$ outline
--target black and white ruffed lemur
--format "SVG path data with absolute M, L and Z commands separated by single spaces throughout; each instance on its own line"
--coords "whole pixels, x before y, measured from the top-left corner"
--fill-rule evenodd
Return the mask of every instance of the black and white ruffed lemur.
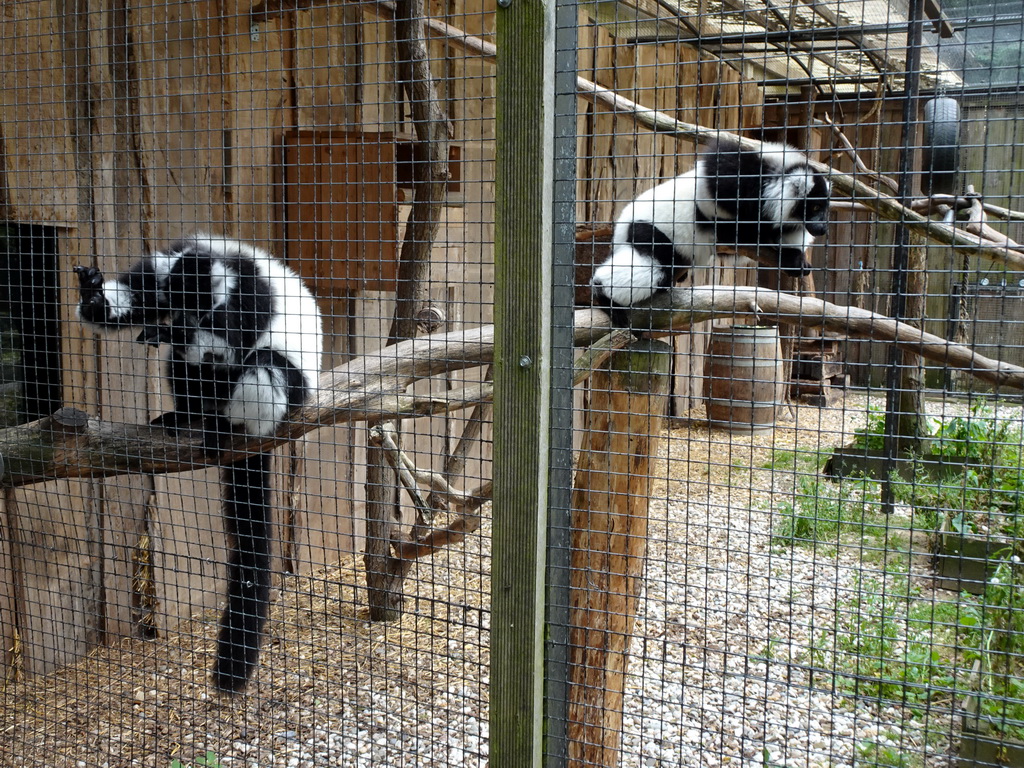
M 94 267 L 76 267 L 80 285 L 78 315 L 83 323 L 102 332 L 140 326 L 139 342 L 169 345 L 166 368 L 175 408 L 151 422 L 170 430 L 201 423 L 207 450 L 216 454 L 232 432 L 264 436 L 273 434 L 291 409 L 305 404 L 317 386 L 322 350 L 321 316 L 315 300 L 300 278 L 282 262 L 257 247 L 216 236 L 196 234 L 174 243 L 165 250 L 140 259 L 116 278 L 107 279 Z M 222 472 L 225 526 L 232 548 L 229 566 L 227 603 L 222 617 L 213 681 L 218 688 L 232 693 L 244 689 L 258 662 L 261 635 L 268 615 L 270 587 L 270 454 L 262 451 L 225 466 Z
M 760 149 L 746 149 L 733 140 L 721 139 L 703 152 L 695 167 L 642 193 L 624 208 L 614 225 L 611 255 L 594 270 L 591 284 L 595 304 L 609 311 L 616 326 L 625 324 L 625 309 L 646 301 L 685 278 L 691 267 L 713 265 L 717 246 L 754 247 L 786 273 L 797 277 L 811 271 L 804 253 L 816 237 L 827 234 L 830 190 L 829 181 L 809 164 L 806 154 L 786 144 L 764 143 Z

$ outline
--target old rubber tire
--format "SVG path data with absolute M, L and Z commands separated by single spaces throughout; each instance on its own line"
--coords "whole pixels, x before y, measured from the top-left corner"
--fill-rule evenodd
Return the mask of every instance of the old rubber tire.
M 921 186 L 923 194 L 957 194 L 960 166 L 960 148 L 959 141 L 960 113 L 958 101 L 948 97 L 935 97 L 926 102 L 924 106 L 924 129 Z

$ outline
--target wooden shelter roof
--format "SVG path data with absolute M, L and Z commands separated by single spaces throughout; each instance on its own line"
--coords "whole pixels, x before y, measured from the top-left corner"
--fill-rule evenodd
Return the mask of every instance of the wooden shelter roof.
M 782 10 L 771 0 L 581 0 L 591 17 L 617 37 L 637 42 L 682 42 L 710 52 L 778 96 L 808 85 L 825 92 L 848 95 L 877 90 L 879 81 L 886 80 L 890 88 L 902 91 L 907 63 L 908 10 L 906 0 L 858 0 L 826 3 L 803 0 Z M 934 0 L 926 0 L 924 42 L 921 48 L 920 73 L 922 89 L 960 88 L 963 84 L 958 71 L 939 58 L 937 39 L 953 37 L 954 30 Z M 954 51 L 955 45 L 948 45 L 946 50 Z

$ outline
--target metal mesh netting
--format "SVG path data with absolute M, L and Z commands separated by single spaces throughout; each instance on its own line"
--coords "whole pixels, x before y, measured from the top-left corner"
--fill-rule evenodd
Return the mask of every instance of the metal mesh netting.
M 796 3 L 645 0 L 556 3 L 127 2 L 103 5 L 38 0 L 5 4 L 0 19 L 0 266 L 0 766 L 637 766 L 1024 765 L 1022 290 L 1024 13 L 1012 0 Z

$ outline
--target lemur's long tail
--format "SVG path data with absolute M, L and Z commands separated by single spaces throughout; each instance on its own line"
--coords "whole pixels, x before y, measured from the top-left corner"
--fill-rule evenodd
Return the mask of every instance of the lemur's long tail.
M 217 659 L 213 673 L 214 683 L 219 689 L 235 693 L 245 687 L 257 664 L 262 631 L 268 615 L 271 575 L 270 568 L 270 454 L 261 453 L 251 455 L 223 469 L 225 529 L 234 545 L 229 565 L 227 604 L 221 620 Z

